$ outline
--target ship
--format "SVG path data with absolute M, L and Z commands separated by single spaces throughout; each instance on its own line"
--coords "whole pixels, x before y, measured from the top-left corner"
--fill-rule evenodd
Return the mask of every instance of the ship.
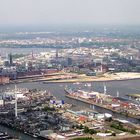
M 112 112 L 112 114 L 120 114 L 125 116 L 126 117 L 133 118 L 137 120 L 140 120 L 140 106 L 137 104 L 128 99 L 124 100 L 122 100 L 119 96 L 118 98 L 118 93 L 117 91 L 117 96 L 115 97 L 107 94 L 106 86 L 104 84 L 104 92 L 102 93 L 97 92 L 93 91 L 77 90 L 73 90 L 70 88 L 65 88 L 65 95 L 66 97 L 74 100 L 79 100 L 77 101 L 83 102 L 90 105 L 90 106 L 94 106 L 104 110 Z

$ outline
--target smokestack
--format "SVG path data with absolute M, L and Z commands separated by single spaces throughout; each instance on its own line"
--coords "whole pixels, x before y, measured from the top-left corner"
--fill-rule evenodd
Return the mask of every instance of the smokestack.
M 106 94 L 106 90 L 107 91 L 105 83 L 104 84 L 104 94 Z
M 102 61 L 101 59 L 101 72 L 103 72 Z
M 117 97 L 119 97 L 119 91 L 117 91 Z

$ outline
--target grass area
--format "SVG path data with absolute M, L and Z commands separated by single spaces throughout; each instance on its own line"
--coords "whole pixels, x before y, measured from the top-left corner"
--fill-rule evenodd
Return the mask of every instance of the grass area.
M 136 130 L 134 129 L 129 128 L 125 128 L 121 123 L 113 123 L 109 126 L 111 127 L 119 130 L 124 132 L 128 132 L 132 134 L 137 134 Z
M 86 134 L 92 134 L 90 135 L 95 134 L 98 132 L 94 129 L 89 129 L 88 127 L 84 126 L 81 124 L 82 125 L 77 125 L 72 127 L 78 129 L 83 129 L 83 132 Z

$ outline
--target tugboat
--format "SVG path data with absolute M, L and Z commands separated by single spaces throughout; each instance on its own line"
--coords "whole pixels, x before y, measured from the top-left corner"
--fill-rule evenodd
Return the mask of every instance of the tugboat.
M 20 140 L 18 139 L 8 135 L 7 133 L 1 132 L 0 133 L 0 140 Z

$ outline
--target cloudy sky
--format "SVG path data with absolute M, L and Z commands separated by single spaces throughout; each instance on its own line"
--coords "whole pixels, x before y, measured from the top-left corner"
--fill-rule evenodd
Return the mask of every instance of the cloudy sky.
M 56 24 L 75 24 L 79 23 L 86 24 L 140 24 L 140 0 L 0 0 L 0 25 L 35 25 Z

